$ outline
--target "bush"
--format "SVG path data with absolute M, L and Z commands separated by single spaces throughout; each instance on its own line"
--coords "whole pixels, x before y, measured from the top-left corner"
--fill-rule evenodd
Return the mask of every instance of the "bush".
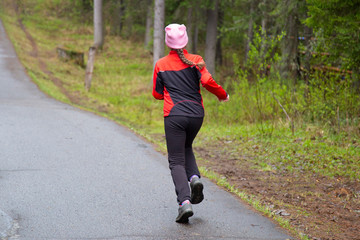
M 230 99 L 229 103 L 216 106 L 216 99 L 212 98 L 206 100 L 208 107 L 207 114 L 209 118 L 228 124 L 239 124 L 253 123 L 257 124 L 261 134 L 271 136 L 272 132 L 278 121 L 287 122 L 294 132 L 294 124 L 317 124 L 321 126 L 327 126 L 335 132 L 339 132 L 348 129 L 352 125 L 356 126 L 359 122 L 360 106 L 360 96 L 354 91 L 352 79 L 344 77 L 338 74 L 325 74 L 316 72 L 309 76 L 308 84 L 303 81 L 296 81 L 281 78 L 280 65 L 281 60 L 278 52 L 278 46 L 284 34 L 273 37 L 265 36 L 260 27 L 255 32 L 246 64 L 242 68 L 238 56 L 234 53 L 233 58 L 237 79 L 232 81 L 228 78 L 225 87 L 230 93 Z M 360 134 L 358 128 L 355 134 Z M 226 116 L 219 120 L 219 116 Z

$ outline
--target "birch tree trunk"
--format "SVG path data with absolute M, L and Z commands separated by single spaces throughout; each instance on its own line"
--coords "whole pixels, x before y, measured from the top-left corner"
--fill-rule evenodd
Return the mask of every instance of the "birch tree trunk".
M 149 44 L 151 39 L 151 29 L 153 21 L 153 0 L 147 0 L 147 11 L 146 24 L 146 28 L 144 44 L 144 48 L 147 49 L 149 48 Z
M 155 0 L 154 17 L 154 36 L 153 57 L 153 66 L 155 66 L 155 64 L 160 58 L 164 56 L 164 31 L 165 11 L 165 1 L 163 0 Z
M 94 0 L 94 46 L 97 48 L 102 48 L 104 41 L 104 35 L 102 10 L 102 0 Z
M 94 44 L 89 49 L 88 60 L 86 68 L 85 81 L 84 86 L 85 84 L 85 88 L 88 92 L 90 90 L 92 77 L 94 63 L 95 59 L 95 55 L 98 48 L 102 48 L 104 41 L 103 19 L 102 16 L 102 0 L 94 0 Z
M 215 4 L 214 9 L 209 9 L 208 8 L 207 13 L 206 44 L 205 53 L 205 60 L 208 71 L 212 74 L 215 74 L 215 63 L 216 53 L 217 33 L 218 11 L 218 0 L 214 0 L 213 3 Z
M 90 90 L 92 77 L 93 70 L 95 58 L 96 51 L 96 47 L 93 46 L 89 48 L 88 61 L 86 67 L 85 84 L 85 88 L 88 92 Z

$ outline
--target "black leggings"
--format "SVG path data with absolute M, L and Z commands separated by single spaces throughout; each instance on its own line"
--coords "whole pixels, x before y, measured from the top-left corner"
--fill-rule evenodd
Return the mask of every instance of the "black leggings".
M 169 166 L 174 184 L 178 203 L 181 203 L 186 200 L 190 200 L 190 190 L 188 182 L 191 176 L 196 175 L 200 176 L 193 151 L 192 146 L 193 141 L 202 126 L 203 118 L 198 118 L 179 116 L 170 116 L 164 118 L 164 122 L 168 155 Z

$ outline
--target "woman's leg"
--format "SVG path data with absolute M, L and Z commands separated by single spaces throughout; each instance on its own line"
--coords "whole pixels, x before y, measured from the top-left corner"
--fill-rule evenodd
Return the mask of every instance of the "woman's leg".
M 188 182 L 191 176 L 196 175 L 200 177 L 200 175 L 192 148 L 192 144 L 201 127 L 204 118 L 194 118 L 179 116 L 171 116 L 164 119 L 165 130 L 168 154 L 169 166 L 175 187 L 178 202 L 181 203 L 186 200 L 190 200 L 191 198 Z
M 175 186 L 175 190 L 177 195 L 177 200 L 179 204 L 186 200 L 190 200 L 190 189 L 188 185 L 188 179 L 185 168 L 185 151 L 186 133 L 186 129 L 187 121 L 185 117 L 179 116 L 172 116 L 170 117 L 166 117 L 164 120 L 167 147 L 168 155 L 169 167 L 171 171 L 172 178 Z
M 188 126 L 186 130 L 185 153 L 185 160 L 186 172 L 188 181 L 190 181 L 190 178 L 194 175 L 196 175 L 200 177 L 200 174 L 193 151 L 192 145 L 195 138 L 201 127 L 203 122 L 203 118 L 189 118 L 189 122 Z

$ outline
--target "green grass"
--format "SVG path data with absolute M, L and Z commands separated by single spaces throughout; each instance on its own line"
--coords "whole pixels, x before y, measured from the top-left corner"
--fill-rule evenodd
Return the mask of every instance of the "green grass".
M 59 90 L 52 82 L 45 78 L 41 79 L 41 76 L 39 79 L 39 75 L 41 74 L 37 74 L 30 70 L 27 71 L 31 79 L 38 85 L 40 90 L 44 92 L 50 96 L 59 100 L 63 102 L 70 103 L 69 99 L 65 96 L 59 92 Z
M 265 137 L 258 132 L 258 127 L 250 124 L 246 125 L 235 125 L 221 126 L 209 123 L 202 128 L 196 146 L 203 146 L 210 145 L 217 141 L 230 142 L 224 146 L 229 151 L 240 152 L 244 155 L 249 156 L 255 167 L 263 170 L 274 171 L 287 171 L 295 173 L 300 172 L 314 172 L 321 175 L 332 177 L 346 177 L 353 180 L 359 180 L 360 164 L 360 149 L 356 144 L 352 143 L 345 144 L 342 142 L 336 142 L 331 135 L 322 134 L 322 136 L 315 136 L 316 131 L 298 129 L 294 137 L 286 126 L 278 126 L 274 131 L 272 137 Z

